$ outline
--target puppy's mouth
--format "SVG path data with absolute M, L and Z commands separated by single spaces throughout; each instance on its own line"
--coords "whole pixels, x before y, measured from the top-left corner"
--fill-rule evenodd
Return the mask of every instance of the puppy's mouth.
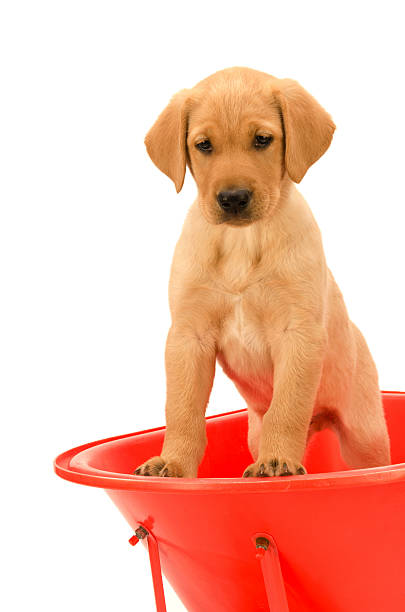
M 236 213 L 226 212 L 228 213 L 222 213 L 221 217 L 220 224 L 225 224 L 237 227 L 240 226 L 245 226 L 253 223 L 256 219 L 247 211 L 243 213 L 242 212 Z

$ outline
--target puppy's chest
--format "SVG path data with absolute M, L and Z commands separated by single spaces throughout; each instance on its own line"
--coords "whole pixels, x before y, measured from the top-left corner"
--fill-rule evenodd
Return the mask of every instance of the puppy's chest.
M 227 308 L 222 323 L 219 344 L 222 348 L 226 348 L 231 344 L 237 345 L 245 350 L 253 352 L 258 349 L 261 343 L 262 327 L 256 313 L 253 312 L 252 300 L 247 299 L 243 292 L 234 294 L 230 294 L 227 300 Z
M 256 236 L 250 227 L 246 232 L 225 233 L 214 269 L 210 269 L 210 283 L 213 290 L 220 299 L 220 323 L 217 341 L 219 361 L 227 365 L 234 373 L 259 375 L 264 371 L 269 369 L 271 362 L 269 340 L 266 330 L 271 327 L 272 313 L 274 309 L 274 296 L 272 290 L 272 275 L 268 264 L 263 258 L 260 236 Z
M 234 371 L 241 374 L 259 374 L 264 370 L 269 368 L 271 360 L 270 347 L 266 333 L 266 318 L 265 305 L 259 301 L 260 297 L 259 292 L 251 288 L 228 296 L 226 300 L 227 305 L 222 320 L 218 341 L 219 358 L 223 361 Z

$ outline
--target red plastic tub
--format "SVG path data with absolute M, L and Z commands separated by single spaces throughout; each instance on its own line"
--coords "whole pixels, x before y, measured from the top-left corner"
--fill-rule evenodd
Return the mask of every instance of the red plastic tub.
M 342 460 L 337 439 L 330 430 L 315 434 L 308 448 L 304 462 L 309 473 L 303 476 L 260 479 L 241 479 L 242 470 L 252 461 L 247 446 L 247 411 L 233 412 L 207 419 L 208 446 L 197 480 L 132 476 L 133 469 L 149 457 L 160 453 L 164 432 L 161 428 L 90 443 L 63 453 L 55 461 L 55 472 L 64 479 L 87 485 L 104 488 L 138 536 L 148 542 L 156 593 L 158 610 L 165 610 L 160 574 L 159 557 L 163 571 L 189 612 L 252 612 L 268 610 L 272 612 L 405 612 L 405 393 L 382 392 L 391 441 L 393 465 L 363 470 L 348 470 Z

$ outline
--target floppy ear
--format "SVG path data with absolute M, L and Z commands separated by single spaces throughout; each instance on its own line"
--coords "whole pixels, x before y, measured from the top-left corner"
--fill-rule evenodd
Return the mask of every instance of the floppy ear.
M 283 79 L 278 81 L 273 93 L 278 101 L 283 118 L 285 137 L 285 162 L 287 171 L 290 177 L 294 182 L 299 183 L 307 172 L 308 168 L 324 154 L 330 145 L 333 135 L 336 126 L 330 116 L 316 100 L 302 87 L 296 81 L 289 79 Z
M 183 186 L 186 168 L 186 143 L 187 121 L 187 96 L 188 90 L 184 89 L 177 93 L 171 100 L 168 105 L 163 111 L 147 134 L 145 140 L 145 144 L 149 155 L 156 166 L 164 173 L 173 180 L 178 193 Z

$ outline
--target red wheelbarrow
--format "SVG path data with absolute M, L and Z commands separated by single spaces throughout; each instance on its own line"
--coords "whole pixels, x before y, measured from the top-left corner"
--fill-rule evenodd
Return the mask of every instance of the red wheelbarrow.
M 252 461 L 247 446 L 247 412 L 243 410 L 207 418 L 208 447 L 197 479 L 139 477 L 131 474 L 134 468 L 149 457 L 160 453 L 165 428 L 154 429 L 86 444 L 61 454 L 55 461 L 55 472 L 64 479 L 87 485 L 104 488 L 135 532 L 131 544 L 143 540 L 149 551 L 158 612 L 166 611 L 161 574 L 161 568 L 189 612 L 288 612 L 404 612 L 405 605 L 405 393 L 382 392 L 392 448 L 392 466 L 349 471 L 341 458 L 337 437 L 330 431 L 318 432 L 310 442 L 304 462 L 308 470 L 308 475 L 281 478 L 241 479 L 242 470 Z

